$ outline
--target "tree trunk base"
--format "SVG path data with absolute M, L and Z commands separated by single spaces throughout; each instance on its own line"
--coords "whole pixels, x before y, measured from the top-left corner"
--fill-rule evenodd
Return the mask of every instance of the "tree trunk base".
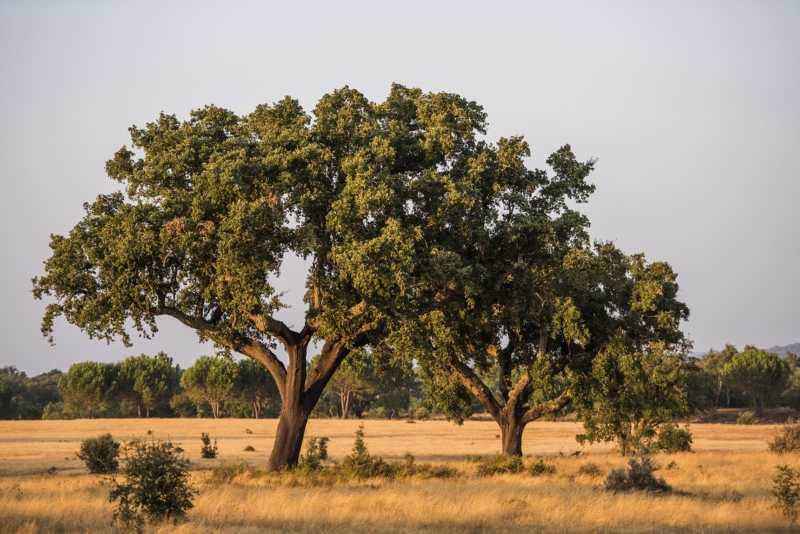
M 524 425 L 516 424 L 517 425 L 510 424 L 501 426 L 502 454 L 509 456 L 522 456 L 522 437 L 524 430 Z
M 273 448 L 268 461 L 268 471 L 277 471 L 289 467 L 297 465 L 302 448 L 304 435 L 308 419 L 308 415 L 301 413 L 288 414 L 284 412 L 280 415 Z

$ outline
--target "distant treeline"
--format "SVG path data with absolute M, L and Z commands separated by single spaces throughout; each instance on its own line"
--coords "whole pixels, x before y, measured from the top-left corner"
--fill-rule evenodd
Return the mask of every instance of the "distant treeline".
M 247 358 L 237 361 L 223 357 L 202 356 L 185 371 L 163 352 L 153 356 L 131 356 L 118 363 L 83 362 L 72 365 L 66 373 L 54 370 L 31 377 L 11 366 L 0 367 L 0 419 L 65 419 L 103 417 L 222 417 L 244 418 L 277 417 L 281 409 L 281 398 L 273 378 L 262 365 Z M 800 409 L 800 362 L 796 353 L 788 350 L 781 354 L 747 345 L 741 351 L 729 344 L 719 351 L 713 350 L 691 362 L 695 379 L 691 381 L 693 405 L 701 409 L 752 407 L 759 415 L 765 407 L 783 406 Z M 391 368 L 377 367 L 368 352 L 364 351 L 343 364 L 329 384 L 311 417 L 425 418 L 441 412 L 425 393 L 425 385 L 416 369 L 408 365 Z M 482 376 L 499 400 L 499 374 L 490 370 Z M 475 400 L 472 404 L 473 413 L 483 413 L 482 405 Z M 309 364 L 310 372 L 317 362 L 315 357 Z

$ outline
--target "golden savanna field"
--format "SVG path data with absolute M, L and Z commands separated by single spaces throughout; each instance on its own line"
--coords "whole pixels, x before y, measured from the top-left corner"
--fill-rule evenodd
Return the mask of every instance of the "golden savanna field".
M 582 425 L 568 422 L 537 422 L 527 426 L 523 449 L 526 454 L 540 455 L 557 468 L 555 474 L 533 477 L 528 474 L 477 477 L 471 457 L 499 452 L 499 429 L 492 421 L 467 421 L 461 428 L 444 421 L 364 421 L 368 451 L 389 460 L 400 460 L 408 450 L 421 462 L 446 463 L 462 473 L 452 479 L 401 479 L 393 482 L 379 479 L 331 485 L 291 484 L 245 474 L 225 483 L 212 483 L 209 476 L 213 467 L 244 461 L 254 468 L 265 466 L 277 420 L 209 419 L 102 419 L 65 421 L 0 421 L 0 532 L 115 532 L 110 524 L 113 507 L 107 501 L 109 484 L 104 477 L 90 475 L 75 455 L 82 439 L 109 432 L 119 441 L 140 437 L 170 438 L 185 449 L 192 465 L 192 481 L 200 491 L 184 525 L 147 526 L 147 532 L 454 532 L 461 533 L 506 532 L 789 532 L 788 523 L 771 506 L 771 479 L 778 464 L 800 465 L 800 458 L 769 453 L 766 446 L 780 425 L 692 424 L 695 452 L 655 457 L 663 468 L 656 473 L 681 493 L 665 495 L 606 493 L 602 484 L 609 471 L 626 463 L 606 445 L 587 446 L 579 456 L 570 454 L 581 449 L 574 439 Z M 359 421 L 310 420 L 306 436 L 329 436 L 329 456 L 336 461 L 350 452 Z M 207 432 L 218 442 L 219 459 L 200 459 L 200 432 Z M 600 468 L 590 476 L 579 469 L 592 462 Z M 256 452 L 243 452 L 249 444 Z

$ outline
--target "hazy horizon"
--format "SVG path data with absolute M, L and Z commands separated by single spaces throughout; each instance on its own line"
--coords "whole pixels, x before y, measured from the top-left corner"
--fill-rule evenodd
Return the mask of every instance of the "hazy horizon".
M 165 319 L 153 341 L 135 339 L 134 348 L 92 340 L 61 319 L 55 324 L 56 347 L 43 340 L 38 328 L 46 303 L 32 299 L 30 278 L 42 274 L 50 233 L 65 234 L 82 218 L 82 204 L 120 187 L 103 173 L 104 162 L 129 141 L 127 128 L 155 120 L 161 111 L 186 119 L 190 110 L 212 103 L 242 114 L 291 94 L 309 111 L 323 94 L 348 84 L 375 101 L 383 101 L 393 81 L 428 91 L 450 91 L 483 105 L 488 115 L 490 140 L 522 133 L 533 148 L 530 167 L 546 168 L 544 159 L 567 142 L 581 159 L 599 158 L 590 180 L 598 190 L 580 210 L 589 215 L 593 239 L 614 241 L 627 254 L 643 252 L 649 261 L 668 261 L 679 274 L 680 297 L 692 311 L 684 329 L 699 353 L 729 343 L 767 348 L 800 342 L 800 238 L 800 179 L 795 161 L 800 144 L 800 4 L 778 1 L 645 4 L 630 2 L 520 3 L 439 2 L 375 5 L 366 2 L 230 3 L 177 2 L 128 5 L 109 3 L 5 3 L 0 5 L 0 246 L 4 252 L 0 292 L 5 298 L 0 324 L 3 342 L 0 365 L 13 365 L 31 375 L 85 360 L 116 361 L 130 354 L 166 352 L 184 367 L 213 347 L 199 345 L 193 331 Z M 298 304 L 303 290 L 296 259 L 284 267 L 290 300 Z M 291 323 L 301 319 L 303 309 L 295 308 L 281 315 Z

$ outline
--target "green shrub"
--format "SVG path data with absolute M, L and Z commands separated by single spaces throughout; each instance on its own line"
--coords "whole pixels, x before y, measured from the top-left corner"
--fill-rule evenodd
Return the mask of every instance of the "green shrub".
M 800 450 L 800 423 L 792 422 L 783 427 L 782 432 L 775 436 L 772 442 L 768 444 L 769 451 L 781 454 Z
M 771 493 L 775 498 L 775 502 L 772 506 L 779 511 L 793 524 L 797 521 L 798 515 L 798 502 L 800 502 L 800 473 L 795 473 L 792 468 L 785 466 L 776 466 L 778 472 L 773 478 L 774 485 Z
M 201 448 L 201 458 L 207 459 L 211 459 L 216 458 L 218 452 L 216 439 L 213 444 L 215 445 L 211 446 L 210 441 L 210 436 L 205 433 L 201 433 L 201 440 L 203 444 Z
M 688 425 L 683 429 L 678 428 L 674 423 L 668 423 L 663 425 L 659 428 L 658 437 L 652 448 L 655 452 L 663 452 L 669 454 L 680 452 L 691 452 L 692 437 Z
M 480 477 L 501 474 L 517 474 L 525 472 L 532 476 L 548 475 L 555 473 L 556 469 L 554 465 L 545 463 L 543 457 L 537 457 L 526 465 L 525 461 L 520 457 L 497 454 L 487 458 L 477 457 L 473 460 L 477 465 L 476 475 Z
M 526 471 L 532 476 L 550 475 L 556 472 L 555 466 L 551 464 L 545 463 L 542 457 L 537 457 L 526 467 Z
M 81 442 L 80 451 L 75 455 L 85 463 L 90 473 L 95 474 L 104 474 L 111 473 L 117 470 L 119 466 L 118 458 L 120 453 L 120 443 L 114 440 L 111 434 L 106 434 L 93 438 L 89 438 Z
M 615 492 L 641 491 L 667 493 L 673 490 L 662 478 L 656 478 L 653 474 L 658 468 L 649 458 L 645 457 L 639 462 L 635 459 L 630 459 L 628 463 L 629 467 L 627 471 L 623 468 L 613 469 L 606 479 L 605 484 L 605 490 Z
M 255 452 L 255 448 L 253 446 L 249 445 L 244 448 L 245 453 L 246 452 Z
M 478 458 L 476 476 L 489 476 L 508 473 L 514 474 L 524 472 L 525 466 L 521 458 L 517 456 L 506 456 L 501 454 L 497 454 L 487 458 Z
M 305 454 L 301 456 L 300 461 L 298 465 L 298 469 L 308 471 L 312 471 L 320 469 L 323 461 L 328 460 L 327 444 L 329 441 L 329 437 L 309 437 L 306 442 L 306 447 Z
M 337 470 L 340 479 L 349 479 L 353 478 L 360 479 L 393 475 L 392 470 L 383 459 L 377 456 L 370 455 L 364 442 L 363 422 L 356 432 L 356 436 L 351 454 L 345 457 Z
M 125 483 L 119 483 L 116 479 L 112 480 L 113 487 L 109 495 L 109 502 L 118 502 L 112 519 L 124 530 L 141 531 L 145 518 L 152 523 L 184 520 L 187 511 L 193 507 L 192 500 L 197 491 L 189 484 L 189 460 L 180 456 L 172 442 L 157 440 L 134 440 L 125 447 Z
M 739 414 L 737 419 L 736 424 L 743 425 L 750 425 L 757 424 L 758 420 L 753 412 L 749 411 L 744 411 Z

